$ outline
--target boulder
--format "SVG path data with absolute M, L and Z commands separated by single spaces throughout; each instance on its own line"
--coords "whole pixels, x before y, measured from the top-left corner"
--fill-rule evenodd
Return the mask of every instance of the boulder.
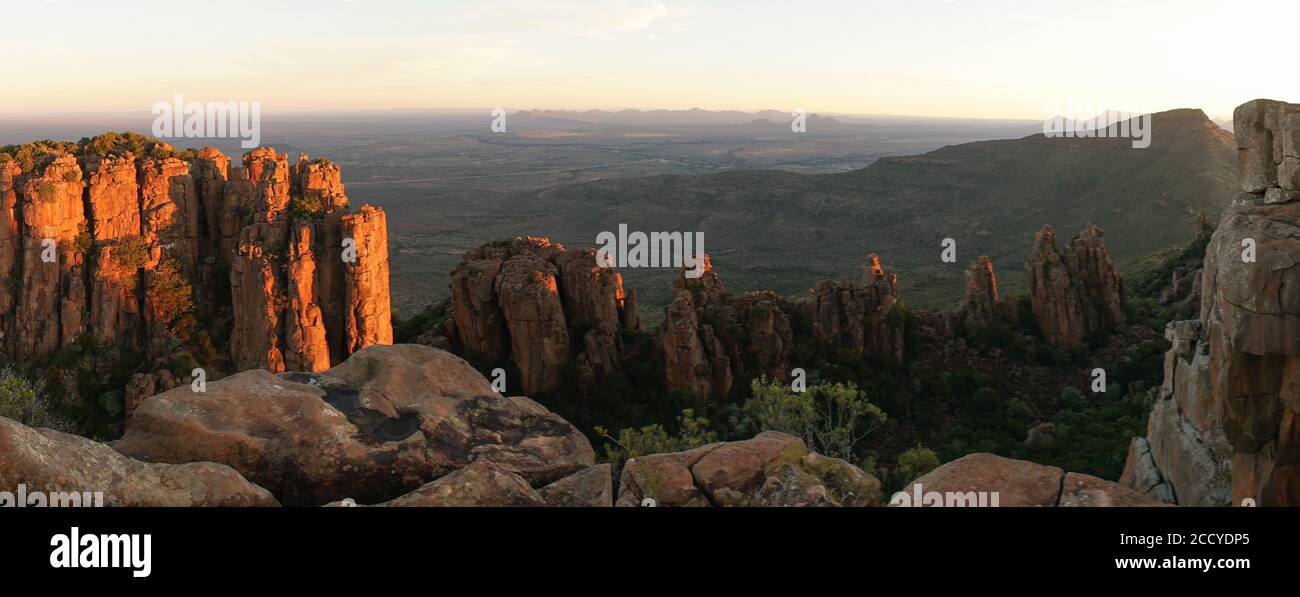
M 763 432 L 751 440 L 713 444 L 685 452 L 652 455 L 629 460 L 624 466 L 617 506 L 636 506 L 649 497 L 659 506 L 874 506 L 880 503 L 880 485 L 878 480 L 845 461 L 812 452 L 796 437 L 776 432 Z
M 594 464 L 594 452 L 585 437 L 569 424 L 528 398 L 499 396 L 471 365 L 445 351 L 417 345 L 372 345 L 326 372 L 273 374 L 257 369 L 207 383 L 206 393 L 195 393 L 186 385 L 147 399 L 136 409 L 125 435 L 114 445 L 121 453 L 150 462 L 212 461 L 227 464 L 272 491 L 285 505 L 318 505 L 348 497 L 365 504 L 390 500 L 477 461 L 492 461 L 539 488 Z
M 31 429 L 7 418 L 0 418 L 0 491 L 16 492 L 19 485 L 25 485 L 28 493 L 39 491 L 48 495 L 55 492 L 102 492 L 104 506 L 162 506 L 177 507 L 200 506 L 277 506 L 277 502 L 268 491 L 249 482 L 229 466 L 207 462 L 180 464 L 150 464 L 126 457 L 107 446 L 88 439 L 48 429 Z
M 614 499 L 612 466 L 607 463 L 587 468 L 542 487 L 537 490 L 548 506 L 557 507 L 612 507 Z

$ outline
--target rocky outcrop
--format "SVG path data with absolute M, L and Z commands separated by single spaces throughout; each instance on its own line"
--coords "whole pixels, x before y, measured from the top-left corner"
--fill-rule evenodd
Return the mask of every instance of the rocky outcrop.
M 57 492 L 77 494 L 79 505 L 89 506 L 88 501 L 82 501 L 82 492 L 101 493 L 104 506 L 274 506 L 278 503 L 266 490 L 250 483 L 229 467 L 209 462 L 178 464 L 149 464 L 123 456 L 105 445 L 80 437 L 48 429 L 31 429 L 7 418 L 0 418 L 0 490 L 12 493 L 23 484 L 28 494 L 41 491 L 48 499 Z
M 1221 426 L 1222 401 L 1210 383 L 1210 348 L 1200 321 L 1179 321 L 1168 324 L 1165 335 L 1172 345 L 1165 355 L 1164 378 L 1148 421 L 1147 436 L 1133 440 L 1121 482 L 1136 490 L 1182 505 L 1201 506 L 1223 506 L 1231 503 L 1231 448 Z
M 624 464 L 616 506 L 640 506 L 648 498 L 654 506 L 692 507 L 703 506 L 874 506 L 880 504 L 880 484 L 878 480 L 845 461 L 811 452 L 799 438 L 776 432 L 763 432 L 751 440 L 713 444 L 685 452 L 649 455 L 629 460 Z
M 468 363 L 448 353 L 418 345 L 372 345 L 324 373 L 248 371 L 209 383 L 204 394 L 183 386 L 145 400 L 134 413 L 123 438 L 113 445 L 123 454 L 149 462 L 220 462 L 269 490 L 285 505 L 318 505 L 346 498 L 370 504 L 392 500 L 475 462 L 493 462 L 538 489 L 594 465 L 594 453 L 586 438 L 569 424 L 526 397 L 501 397 Z
M 493 363 L 513 361 L 519 372 L 524 394 L 546 393 L 559 387 L 562 369 L 573 363 L 586 383 L 594 383 L 619 370 L 625 348 L 619 330 L 638 330 L 640 323 L 634 300 L 628 302 L 620 273 L 597 264 L 594 249 L 568 250 L 543 238 L 521 238 L 485 245 L 466 253 L 461 264 L 451 272 L 451 344 L 458 350 L 480 355 Z
M 1239 176 L 1244 194 L 1226 211 L 1206 250 L 1200 319 L 1208 352 L 1208 385 L 1215 409 L 1211 411 L 1232 449 L 1232 497 L 1234 504 L 1250 499 L 1261 505 L 1300 505 L 1300 431 L 1296 427 L 1296 413 L 1300 412 L 1300 303 L 1300 232 L 1295 174 L 1300 152 L 1300 106 L 1258 99 L 1238 107 L 1234 114 L 1235 134 L 1239 149 Z
M 986 321 L 994 318 L 997 312 L 998 304 L 998 294 L 996 277 L 992 263 L 988 256 L 981 256 L 978 261 L 970 265 L 965 274 L 965 289 L 962 301 L 958 308 L 959 317 Z
M 92 302 L 90 324 L 97 340 L 102 344 L 135 347 L 140 345 L 139 335 L 143 329 L 141 306 L 138 294 L 144 258 L 143 245 L 139 190 L 135 160 L 128 156 L 101 158 L 90 163 L 88 196 L 93 242 L 90 253 L 94 264 L 91 286 Z
M 945 464 L 905 486 L 901 496 L 896 495 L 890 502 L 896 505 L 905 503 L 916 506 L 940 505 L 951 506 L 957 505 L 974 506 L 980 504 L 1004 507 L 1047 506 L 1075 507 L 1116 506 L 1121 507 L 1166 505 L 1161 501 L 1141 494 L 1126 486 L 1079 473 L 1068 473 L 1059 468 L 1026 461 L 1010 459 L 986 453 L 972 453 Z M 920 496 L 919 502 L 911 496 Z M 933 503 L 936 498 L 942 503 Z
M 1122 281 L 1106 253 L 1102 229 L 1090 224 L 1064 248 L 1058 249 L 1053 228 L 1048 224 L 1036 235 L 1034 251 L 1024 267 L 1033 311 L 1044 338 L 1056 346 L 1073 346 L 1082 343 L 1090 333 L 1124 322 Z
M 231 326 L 228 354 L 235 369 L 324 370 L 365 346 L 392 342 L 386 223 L 383 210 L 367 206 L 349 214 L 338 167 L 325 160 L 300 159 L 293 167 L 270 147 L 250 151 L 238 167 L 214 148 L 181 154 L 165 143 L 148 140 L 148 156 L 139 156 L 124 148 L 145 138 L 107 135 L 73 145 L 79 156 L 52 150 L 22 164 L 8 159 L 0 164 L 0 271 L 9 289 L 0 300 L 0 336 L 10 357 L 29 360 L 48 357 L 87 332 L 102 346 L 145 354 L 144 372 L 165 364 L 187 349 L 199 316 L 207 328 Z M 227 369 L 223 360 L 200 363 L 212 372 Z M 230 290 L 218 277 L 229 277 Z
M 321 371 L 367 345 L 392 343 L 386 216 L 382 210 L 368 205 L 350 213 L 337 166 L 325 160 L 310 160 L 303 155 L 291 169 L 285 154 L 276 154 L 272 148 L 261 148 L 245 154 L 243 169 L 232 169 L 231 180 L 225 186 L 224 204 L 238 206 L 242 215 L 230 273 L 235 320 L 231 337 L 231 356 L 239 369 Z M 219 217 L 223 236 L 231 225 Z
M 794 307 L 808 327 L 808 331 L 817 342 L 826 347 L 847 348 L 858 354 L 890 355 L 901 362 L 904 352 L 903 330 L 894 307 L 899 301 L 897 275 L 883 268 L 878 257 L 873 254 L 868 256 L 863 284 L 838 281 L 823 281 L 807 293 L 792 300 Z
M 668 309 L 655 344 L 663 360 L 662 377 L 668 389 L 720 400 L 730 399 L 745 386 L 749 378 L 762 376 L 782 380 L 789 379 L 794 345 L 791 319 L 795 307 L 771 291 L 754 292 L 738 295 L 725 288 L 710 259 L 706 254 L 700 277 L 690 278 L 684 270 L 673 283 L 676 297 Z
M 85 236 L 88 226 L 83 203 L 82 171 L 73 155 L 60 154 L 48 156 L 48 164 L 36 172 L 26 173 L 18 183 L 21 250 L 15 259 L 17 274 L 11 269 L 10 286 L 16 297 L 10 328 L 5 333 L 9 353 L 18 358 L 43 357 L 72 342 L 85 329 L 89 303 L 84 274 L 85 260 Z
M 1234 113 L 1234 133 L 1238 148 L 1241 194 L 1224 214 L 1207 247 L 1201 280 L 1199 319 L 1171 323 L 1166 336 L 1174 344 L 1166 356 L 1165 377 L 1159 400 L 1151 413 L 1146 437 L 1134 442 L 1123 480 L 1140 489 L 1157 476 L 1170 486 L 1178 504 L 1207 505 L 1300 505 L 1300 436 L 1296 413 L 1300 413 L 1300 320 L 1300 236 L 1297 167 L 1300 162 L 1300 105 L 1258 99 L 1239 106 Z M 1148 446 L 1155 472 L 1142 459 L 1143 441 Z

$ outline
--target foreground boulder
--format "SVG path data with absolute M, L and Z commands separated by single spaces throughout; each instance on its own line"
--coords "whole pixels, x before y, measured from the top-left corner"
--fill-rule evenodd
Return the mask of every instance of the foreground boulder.
M 594 453 L 587 439 L 567 422 L 526 397 L 501 397 L 471 365 L 445 351 L 417 345 L 374 345 L 361 350 L 327 372 L 273 374 L 256 369 L 209 383 L 205 393 L 194 393 L 187 385 L 145 400 L 135 412 L 125 434 L 114 446 L 123 454 L 151 462 L 213 461 L 227 464 L 274 493 L 285 505 L 318 505 L 350 497 L 358 503 L 378 503 L 396 498 L 478 461 L 489 461 L 525 480 L 532 487 L 542 487 L 594 464 Z
M 612 487 L 611 466 L 606 464 L 590 467 L 538 489 L 534 489 L 526 480 L 504 467 L 489 460 L 480 460 L 397 498 L 373 505 L 378 507 L 612 507 Z M 326 507 L 365 506 L 354 502 L 330 502 Z
M 48 429 L 31 429 L 7 418 L 0 418 L 0 491 L 16 494 L 19 486 L 24 485 L 29 496 L 34 492 L 42 492 L 47 496 L 57 492 L 102 494 L 105 506 L 278 506 L 277 502 L 268 491 L 249 482 L 228 466 L 206 462 L 175 465 L 146 463 L 123 456 L 107 446 L 88 439 Z
M 932 506 L 981 505 L 1005 507 L 1052 506 L 1154 506 L 1166 505 L 1161 501 L 1139 493 L 1123 485 L 1078 473 L 1067 473 L 1059 468 L 1026 461 L 1005 458 L 987 453 L 973 453 L 948 463 L 913 481 L 891 499 L 892 505 Z
M 650 455 L 629 460 L 624 464 L 616 506 L 640 506 L 648 497 L 657 506 L 873 506 L 880 503 L 880 484 L 878 480 L 845 461 L 811 452 L 800 438 L 777 432 L 765 432 L 750 440 L 712 444 L 684 452 Z

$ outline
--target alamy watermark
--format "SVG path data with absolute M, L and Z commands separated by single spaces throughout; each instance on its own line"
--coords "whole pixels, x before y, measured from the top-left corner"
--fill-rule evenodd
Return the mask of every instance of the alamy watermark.
M 935 491 L 924 491 L 921 483 L 914 483 L 911 492 L 900 491 L 892 495 L 888 505 L 898 507 L 999 507 L 1000 494 L 996 491 L 991 492 L 983 491 L 968 491 L 964 492 L 954 491 L 939 492 Z
M 65 492 L 61 491 L 47 492 L 36 490 L 30 492 L 25 484 L 19 484 L 16 492 L 0 491 L 0 508 L 23 507 L 104 507 L 104 492 Z
M 1069 100 L 1064 106 L 1056 105 L 1049 106 L 1044 110 L 1048 116 L 1044 119 L 1042 128 L 1044 136 L 1051 138 L 1132 138 L 1132 148 L 1143 149 L 1150 147 L 1152 132 L 1152 117 L 1150 113 L 1132 112 L 1105 108 L 1095 109 L 1090 105 Z
M 686 268 L 685 277 L 698 279 L 705 272 L 705 257 L 703 232 L 654 232 L 628 231 L 628 224 L 619 224 L 617 233 L 605 231 L 597 235 L 596 242 L 599 246 L 596 256 L 598 266 L 624 268 L 663 267 Z
M 155 117 L 151 130 L 154 137 L 162 139 L 169 138 L 241 138 L 241 148 L 250 149 L 259 147 L 261 138 L 260 123 L 261 107 L 259 102 L 186 102 L 182 94 L 176 93 L 172 102 L 160 101 L 153 104 L 152 113 Z

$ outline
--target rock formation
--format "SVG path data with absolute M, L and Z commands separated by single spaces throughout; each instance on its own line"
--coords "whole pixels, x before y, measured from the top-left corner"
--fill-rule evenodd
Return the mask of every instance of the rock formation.
M 1212 388 L 1209 372 L 1210 352 L 1201 321 L 1176 321 L 1166 327 L 1166 337 L 1172 344 L 1165 356 L 1164 378 L 1148 420 L 1146 436 L 1133 439 L 1121 482 L 1136 490 L 1173 503 L 1195 506 L 1227 506 L 1231 500 L 1231 447 L 1221 427 L 1222 398 Z
M 1122 281 L 1106 253 L 1102 229 L 1090 224 L 1062 249 L 1058 249 L 1053 228 L 1048 224 L 1036 235 L 1034 252 L 1024 265 L 1028 288 L 1034 314 L 1044 338 L 1054 345 L 1067 347 L 1080 344 L 1092 332 L 1121 323 L 1124 319 Z
M 32 429 L 6 418 L 0 418 L 0 490 L 12 493 L 22 484 L 29 494 L 40 491 L 48 501 L 53 493 L 101 492 L 104 506 L 163 506 L 174 507 L 197 506 L 274 506 L 278 503 L 267 491 L 247 481 L 228 466 L 206 462 L 178 464 L 150 464 L 123 456 L 107 446 L 84 438 L 48 429 Z M 79 494 L 76 503 L 82 506 L 92 505 Z
M 544 238 L 516 238 L 509 241 L 485 245 L 466 253 L 461 264 L 451 272 L 452 303 L 449 334 L 456 349 L 483 356 L 495 364 L 512 360 L 519 370 L 524 394 L 546 393 L 559 387 L 562 368 L 573 363 L 585 382 L 596 382 L 619 369 L 623 347 L 619 330 L 639 330 L 639 318 L 634 300 L 628 302 L 620 273 L 597 264 L 594 249 L 569 250 Z
M 981 493 L 985 495 L 985 503 L 991 503 L 996 492 L 998 507 L 1058 506 L 1063 507 L 1105 507 L 1162 506 L 1163 502 L 1135 491 L 1126 486 L 1080 473 L 1068 473 L 1059 468 L 1026 461 L 1010 459 L 986 453 L 972 453 L 945 464 L 906 485 L 901 492 L 909 495 L 907 503 L 914 506 L 935 505 L 925 496 L 930 495 L 943 500 L 945 506 L 977 504 Z M 912 496 L 921 496 L 920 503 Z
M 894 310 L 899 298 L 897 275 L 883 268 L 878 257 L 873 254 L 868 256 L 863 284 L 839 281 L 824 281 L 808 292 L 793 299 L 794 306 L 808 326 L 812 337 L 824 347 L 846 347 L 856 353 L 889 355 L 901 361 L 904 353 L 903 329 Z
M 748 378 L 763 376 L 784 381 L 789 378 L 794 345 L 791 320 L 794 307 L 772 292 L 751 292 L 738 296 L 724 287 L 710 257 L 705 255 L 702 275 L 690 279 L 684 270 L 672 284 L 677 296 L 668 308 L 656 342 L 656 349 L 662 354 L 663 366 L 662 376 L 667 389 L 688 392 L 698 396 L 726 401 Z
M 9 291 L 0 294 L 0 339 L 11 359 L 45 359 L 87 333 L 103 346 L 145 354 L 145 372 L 165 364 L 186 347 L 198 316 L 213 328 L 229 324 L 215 319 L 222 311 L 234 317 L 228 354 L 236 369 L 325 370 L 366 345 L 393 342 L 389 301 L 386 220 L 382 210 L 365 206 L 351 214 L 336 164 L 303 158 L 291 168 L 285 156 L 265 147 L 249 152 L 239 167 L 214 148 L 179 154 L 168 145 L 150 139 L 147 157 L 118 146 L 103 148 L 99 140 L 123 137 L 109 135 L 74 146 L 79 155 L 52 149 L 23 166 L 17 160 L 0 161 L 0 270 Z M 134 399 L 146 388 L 175 384 L 158 378 L 132 381 Z M 226 369 L 222 363 L 200 363 L 211 371 Z
M 245 155 L 243 168 L 230 168 L 230 181 L 224 185 L 223 204 L 236 207 L 242 216 L 233 249 L 230 277 L 235 319 L 231 339 L 231 355 L 238 369 L 263 368 L 273 371 L 295 370 L 320 371 L 367 345 L 392 343 L 386 220 L 384 211 L 367 205 L 350 214 L 338 167 L 326 160 L 309 160 L 305 155 L 290 169 L 287 156 L 262 147 Z M 218 217 L 223 239 L 232 227 L 223 217 Z
M 286 505 L 318 505 L 348 497 L 363 503 L 376 503 L 402 495 L 475 461 L 491 460 L 540 487 L 594 464 L 594 453 L 587 440 L 575 428 L 527 398 L 500 396 L 468 363 L 445 352 L 417 345 L 372 345 L 324 373 L 247 371 L 210 383 L 203 394 L 183 386 L 150 398 L 138 407 L 115 449 L 129 456 L 151 462 L 218 462 L 228 465 L 276 495 Z
M 965 274 L 965 292 L 961 303 L 958 308 L 959 316 L 979 320 L 989 320 L 994 318 L 998 307 L 998 294 L 996 277 L 991 260 L 986 256 L 981 256 L 977 262 L 971 264 Z
M 776 432 L 764 432 L 750 440 L 712 444 L 684 452 L 651 455 L 629 460 L 624 464 L 616 506 L 639 506 L 648 497 L 658 506 L 700 507 L 720 506 L 874 506 L 880 503 L 880 484 L 878 480 L 845 461 L 811 452 L 799 438 Z
M 0 417 L 0 486 L 13 487 L 22 482 L 39 491 L 77 491 L 103 488 L 106 503 L 117 505 L 211 505 L 234 506 L 298 505 L 451 506 L 876 506 L 882 503 L 880 481 L 850 463 L 813 452 L 799 437 L 768 431 L 748 440 L 715 443 L 682 452 L 645 455 L 626 460 L 617 479 L 610 464 L 596 464 L 592 447 L 577 429 L 529 398 L 501 396 L 466 362 L 444 351 L 417 345 L 373 345 L 322 373 L 249 371 L 211 382 L 204 393 L 182 386 L 145 399 L 131 419 L 126 436 L 109 446 L 48 430 L 34 430 Z M 1051 467 L 975 453 L 945 465 L 917 480 L 927 491 L 1000 492 L 999 505 L 1129 506 L 1161 503 L 1121 485 Z
M 1138 489 L 1164 481 L 1179 504 L 1209 505 L 1242 504 L 1248 499 L 1259 505 L 1300 505 L 1300 381 L 1300 238 L 1297 167 L 1300 162 L 1300 105 L 1258 99 L 1239 106 L 1234 113 L 1234 132 L 1239 150 L 1239 172 L 1242 194 L 1224 214 L 1207 247 L 1202 276 L 1199 320 L 1171 323 L 1166 335 L 1174 343 L 1166 357 L 1165 380 L 1145 438 L 1135 439 L 1123 479 Z

